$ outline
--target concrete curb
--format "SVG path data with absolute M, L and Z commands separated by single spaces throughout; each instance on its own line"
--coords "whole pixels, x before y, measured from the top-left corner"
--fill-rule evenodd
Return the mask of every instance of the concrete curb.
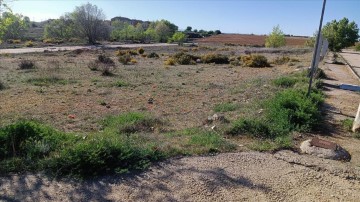
M 360 81 L 360 75 L 355 71 L 353 67 L 341 54 L 342 53 L 339 53 L 340 57 L 345 61 L 346 65 L 347 66 L 348 66 L 350 70 L 359 81 Z

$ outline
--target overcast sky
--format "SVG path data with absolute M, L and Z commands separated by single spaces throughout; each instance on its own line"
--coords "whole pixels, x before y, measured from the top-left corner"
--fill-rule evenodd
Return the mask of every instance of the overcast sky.
M 214 0 L 153 0 L 141 1 L 135 0 L 131 1 L 121 0 L 90 0 L 86 1 L 80 0 L 17 0 L 9 4 L 13 11 L 24 15 L 35 21 L 42 21 L 51 18 L 57 18 L 63 14 L 74 10 L 74 8 L 88 2 L 96 5 L 103 10 L 108 20 L 116 16 L 120 16 L 144 20 L 156 20 L 165 19 L 170 21 L 179 26 L 180 29 L 185 29 L 187 25 L 197 29 L 214 30 L 218 29 L 224 32 L 228 33 L 261 34 L 267 34 L 272 31 L 272 27 L 278 24 L 283 31 L 287 34 L 300 35 L 312 35 L 318 27 L 323 0 Z M 360 0 L 328 0 L 324 19 L 324 23 L 328 22 L 335 19 L 340 19 L 346 17 L 355 22 L 360 26 Z

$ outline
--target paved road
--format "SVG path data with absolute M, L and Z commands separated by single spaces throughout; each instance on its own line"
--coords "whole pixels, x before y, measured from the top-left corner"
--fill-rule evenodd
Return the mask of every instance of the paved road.
M 93 49 L 112 48 L 121 48 L 119 47 L 126 48 L 130 48 L 147 47 L 166 46 L 177 46 L 177 44 L 158 43 L 156 44 L 133 44 L 113 45 L 108 45 L 94 46 L 96 45 L 88 46 L 73 46 L 53 47 L 33 48 L 28 48 L 8 49 L 0 49 L 0 54 L 15 54 L 28 53 L 32 53 L 48 51 L 63 51 L 67 50 L 86 49 Z
M 351 67 L 355 73 L 356 74 L 357 74 L 359 81 L 360 79 L 360 52 L 353 51 L 349 50 L 344 50 L 340 55 L 342 56 Z

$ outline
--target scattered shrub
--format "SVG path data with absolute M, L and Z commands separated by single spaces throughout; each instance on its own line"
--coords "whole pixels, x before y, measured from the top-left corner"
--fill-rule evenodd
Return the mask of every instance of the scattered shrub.
M 164 63 L 165 65 L 169 65 L 172 66 L 176 64 L 176 60 L 173 58 L 171 57 L 167 59 Z
M 12 44 L 20 44 L 21 42 L 21 40 L 19 39 L 11 39 L 7 40 L 7 43 Z
M 283 57 L 276 57 L 272 63 L 278 65 L 282 65 L 287 63 L 291 61 L 290 57 L 286 56 L 281 56 Z
M 118 60 L 121 64 L 126 65 L 131 61 L 131 56 L 128 54 L 124 54 L 126 55 L 122 55 L 118 57 Z
M 140 55 L 144 54 L 145 50 L 142 48 L 140 48 L 137 50 Z
M 33 47 L 34 45 L 35 44 L 31 41 L 27 41 L 26 43 L 25 41 L 25 46 L 28 47 Z
M 99 69 L 99 63 L 95 61 L 92 61 L 88 63 L 88 68 L 92 71 L 98 71 Z
M 270 67 L 270 64 L 268 62 L 266 57 L 262 55 L 246 55 L 241 57 L 241 61 L 243 65 L 243 66 L 250 67 Z
M 229 64 L 229 59 L 226 55 L 218 54 L 207 54 L 205 55 L 200 59 L 204 62 L 202 63 L 207 63 L 207 64 L 211 63 L 220 64 Z
M 133 58 L 129 61 L 133 64 L 136 64 L 137 62 L 137 60 Z
M 4 83 L 0 80 L 0 90 L 4 90 L 6 87 Z
M 19 68 L 23 70 L 30 69 L 35 69 L 36 67 L 35 63 L 33 61 L 29 60 L 22 60 L 19 64 Z
M 43 43 L 52 43 L 55 41 L 51 38 L 47 38 L 43 40 Z
M 121 56 L 128 55 L 133 56 L 138 55 L 138 51 L 134 50 L 118 50 L 115 52 L 116 56 Z
M 148 57 L 146 58 L 159 58 L 159 55 L 157 53 L 153 52 L 152 52 L 146 56 Z
M 170 62 L 174 62 L 179 64 L 182 65 L 189 65 L 196 64 L 196 60 L 199 59 L 200 59 L 200 57 L 188 54 L 184 52 L 179 52 L 171 56 L 171 58 Z M 171 61 L 172 60 L 174 61 Z
M 105 55 L 101 54 L 102 55 L 98 55 L 98 59 L 97 61 L 104 64 L 111 65 L 115 65 L 114 61 L 109 57 Z

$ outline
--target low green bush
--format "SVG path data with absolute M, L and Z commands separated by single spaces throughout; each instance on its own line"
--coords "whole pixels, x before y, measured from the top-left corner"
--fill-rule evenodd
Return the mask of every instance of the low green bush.
M 288 87 L 293 87 L 297 82 L 297 78 L 284 76 L 279 78 L 278 78 L 273 81 L 273 82 L 276 86 L 290 88 Z
M 262 115 L 256 118 L 241 118 L 234 122 L 231 128 L 226 132 L 230 135 L 239 135 L 243 134 L 261 138 L 269 139 L 273 142 L 278 138 L 285 140 L 273 145 L 281 146 L 283 148 L 288 145 L 288 141 L 285 141 L 292 131 L 307 132 L 316 128 L 321 122 L 321 116 L 320 107 L 323 102 L 324 98 L 321 90 L 317 89 L 317 86 L 314 87 L 310 97 L 307 97 L 307 82 L 306 73 L 300 73 L 302 74 L 297 74 L 287 77 L 281 77 L 278 79 L 274 80 L 274 84 L 282 87 L 286 87 L 287 89 L 282 90 L 275 94 L 275 96 L 263 102 L 264 112 Z

